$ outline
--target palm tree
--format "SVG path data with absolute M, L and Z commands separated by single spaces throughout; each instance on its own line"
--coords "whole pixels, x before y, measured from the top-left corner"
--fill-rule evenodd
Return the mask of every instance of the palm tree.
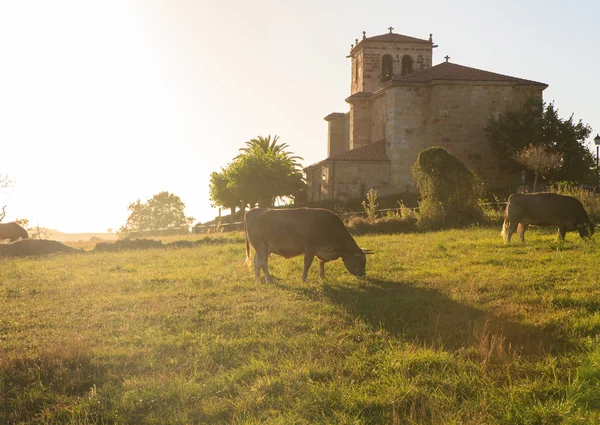
M 290 146 L 285 143 L 278 144 L 279 137 L 275 134 L 272 140 L 270 134 L 266 137 L 259 136 L 246 142 L 246 147 L 238 149 L 242 153 L 235 158 L 236 160 L 243 155 L 255 151 L 262 153 L 270 153 L 276 155 L 280 155 L 285 157 L 291 161 L 295 168 L 301 168 L 301 166 L 297 160 L 303 160 L 303 158 L 285 150 Z

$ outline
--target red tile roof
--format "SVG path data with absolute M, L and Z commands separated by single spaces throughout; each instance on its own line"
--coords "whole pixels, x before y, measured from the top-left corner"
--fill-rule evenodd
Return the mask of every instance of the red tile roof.
M 521 85 L 530 85 L 547 87 L 547 84 L 520 78 L 508 76 L 478 69 L 464 66 L 448 62 L 444 62 L 430 68 L 412 73 L 406 76 L 394 78 L 393 82 L 412 82 L 423 83 L 437 80 L 452 81 L 473 81 L 480 82 L 484 81 L 511 82 Z
M 386 153 L 386 140 L 385 139 L 369 144 L 328 158 L 324 161 L 388 161 L 390 160 Z
M 306 169 L 316 166 L 328 161 L 390 161 L 390 159 L 386 153 L 386 140 L 384 139 L 379 141 L 333 156 L 329 157 L 322 161 L 308 166 L 303 169 Z
M 414 43 L 425 43 L 430 45 L 433 43 L 429 40 L 420 39 L 400 34 L 392 33 L 386 33 L 386 34 L 370 37 L 366 37 L 368 38 L 361 40 L 364 41 L 391 42 Z

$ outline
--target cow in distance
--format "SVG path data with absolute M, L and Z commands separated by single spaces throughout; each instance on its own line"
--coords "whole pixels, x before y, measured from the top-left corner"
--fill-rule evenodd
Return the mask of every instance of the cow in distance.
M 313 208 L 283 209 L 266 209 L 258 208 L 247 211 L 244 218 L 246 253 L 246 262 L 250 265 L 251 254 L 250 245 L 255 249 L 254 264 L 255 279 L 260 279 L 261 269 L 267 282 L 272 283 L 273 279 L 268 270 L 268 254 L 278 254 L 287 259 L 304 254 L 304 264 L 302 279 L 306 280 L 309 269 L 315 256 L 319 259 L 321 279 L 325 277 L 325 271 L 324 266 L 326 262 L 335 260 L 341 257 L 346 269 L 352 274 L 360 278 L 364 278 L 366 274 L 366 254 L 371 254 L 369 250 L 359 248 L 355 241 L 346 228 L 339 216 L 328 210 Z
M 517 231 L 523 244 L 525 242 L 524 234 L 529 225 L 544 226 L 557 226 L 559 240 L 564 240 L 567 231 L 577 231 L 581 237 L 591 236 L 594 232 L 594 225 L 590 221 L 589 217 L 579 200 L 570 196 L 553 193 L 532 193 L 528 194 L 514 194 L 509 197 L 505 211 L 505 217 L 502 231 L 502 235 L 506 243 L 510 243 L 511 235 Z

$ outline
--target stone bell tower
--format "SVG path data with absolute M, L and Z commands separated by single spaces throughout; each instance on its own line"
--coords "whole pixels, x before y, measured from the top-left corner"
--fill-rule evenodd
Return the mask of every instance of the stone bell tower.
M 361 40 L 356 39 L 356 45 L 352 45 L 349 57 L 351 61 L 351 95 L 345 100 L 350 104 L 349 123 L 349 149 L 357 149 L 387 137 L 376 129 L 382 128 L 381 118 L 373 113 L 375 103 L 379 102 L 377 93 L 394 79 L 406 76 L 418 71 L 425 70 L 432 67 L 432 49 L 438 46 L 433 44 L 432 35 L 426 40 L 393 33 L 393 27 L 388 27 L 389 33 L 371 37 L 367 37 L 365 31 Z M 375 107 L 376 110 L 386 110 L 379 107 Z
M 361 92 L 373 93 L 378 90 L 379 86 L 389 80 L 432 67 L 432 49 L 438 46 L 433 44 L 432 35 L 426 40 L 393 33 L 393 27 L 388 27 L 389 33 L 371 37 L 366 37 L 364 30 L 362 40 L 355 39 L 356 43 L 351 46 L 350 54 L 352 71 L 351 84 L 351 95 Z

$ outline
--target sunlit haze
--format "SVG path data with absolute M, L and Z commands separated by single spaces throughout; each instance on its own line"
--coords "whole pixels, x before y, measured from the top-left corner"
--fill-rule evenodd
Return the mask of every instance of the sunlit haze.
M 349 107 L 344 100 L 350 93 L 350 63 L 346 56 L 355 38 L 386 33 L 390 24 L 396 33 L 427 39 L 431 33 L 438 48 L 434 50 L 434 66 L 448 54 L 454 63 L 550 84 L 543 99 L 554 102 L 563 118 L 573 115 L 593 127 L 593 136 L 600 131 L 600 55 L 596 50 L 600 25 L 600 4 L 590 1 L 558 2 L 509 1 L 505 2 L 457 1 L 398 2 L 318 1 L 185 1 L 181 0 L 49 1 L 0 0 L 0 173 L 14 181 L 14 187 L 0 191 L 0 206 L 7 205 L 5 221 L 26 217 L 31 223 L 65 232 L 102 232 L 126 224 L 128 204 L 166 190 L 179 196 L 186 205 L 186 214 L 204 222 L 216 216 L 208 198 L 209 175 L 229 162 L 248 139 L 275 134 L 309 165 L 326 157 L 327 124 L 322 118 L 332 112 L 347 112 Z

